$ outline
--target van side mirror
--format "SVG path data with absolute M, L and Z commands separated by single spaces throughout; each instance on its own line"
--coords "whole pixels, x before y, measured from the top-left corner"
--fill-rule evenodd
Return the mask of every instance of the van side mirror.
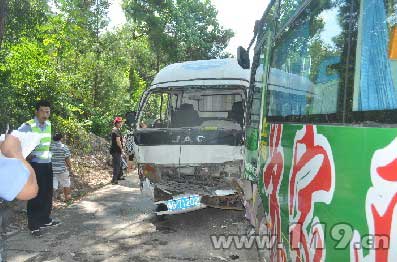
M 136 111 L 129 111 L 131 112 L 127 112 L 126 115 L 126 123 L 128 126 L 132 126 L 132 125 L 136 124 L 136 118 L 137 114 Z
M 250 65 L 249 52 L 241 46 L 239 46 L 237 50 L 237 60 L 239 65 L 244 69 L 249 69 L 250 67 Z

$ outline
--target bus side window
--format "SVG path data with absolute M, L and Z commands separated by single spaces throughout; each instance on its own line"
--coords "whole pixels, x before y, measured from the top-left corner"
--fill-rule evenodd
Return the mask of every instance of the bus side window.
M 346 41 L 349 29 L 347 20 L 349 11 L 343 8 L 344 4 L 336 4 L 331 1 L 312 1 L 297 19 L 289 26 L 276 43 L 272 53 L 272 58 L 268 80 L 268 93 L 267 97 L 268 117 L 286 117 L 299 120 L 303 116 L 337 114 L 343 106 L 341 95 L 343 93 L 346 52 L 348 46 Z
M 262 96 L 264 71 L 263 70 L 264 67 L 263 62 L 263 57 L 262 55 L 259 59 L 261 60 L 256 71 L 255 77 L 254 81 L 253 94 L 249 94 L 251 97 L 249 102 L 251 103 L 250 106 L 247 106 L 248 112 L 248 121 L 247 126 L 253 128 L 259 128 L 261 111 Z
M 355 75 L 355 81 L 353 105 L 353 111 L 367 111 L 378 110 L 397 109 L 397 62 L 396 57 L 393 57 L 392 48 L 397 46 L 397 38 L 396 34 L 397 20 L 397 2 L 393 0 L 362 0 L 361 5 L 356 64 L 357 71 Z

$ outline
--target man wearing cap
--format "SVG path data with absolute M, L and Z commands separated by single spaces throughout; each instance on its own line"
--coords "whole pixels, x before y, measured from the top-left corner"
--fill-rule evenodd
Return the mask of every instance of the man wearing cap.
M 121 159 L 123 151 L 123 140 L 121 132 L 121 128 L 123 123 L 123 119 L 120 117 L 116 117 L 113 122 L 114 126 L 112 130 L 111 137 L 111 144 L 110 153 L 112 154 L 113 174 L 112 180 L 112 184 L 118 184 L 118 180 L 123 180 L 124 178 L 122 176 Z
M 18 130 L 21 132 L 33 132 L 41 135 L 40 143 L 27 158 L 27 159 L 35 171 L 39 190 L 36 197 L 28 201 L 27 206 L 28 227 L 34 237 L 38 237 L 41 236 L 40 228 L 50 227 L 58 225 L 60 223 L 54 220 L 50 217 L 52 209 L 53 179 L 53 174 L 51 162 L 50 144 L 51 142 L 51 124 L 49 120 L 50 112 L 50 102 L 42 100 L 37 103 L 36 106 L 35 117 L 22 125 Z

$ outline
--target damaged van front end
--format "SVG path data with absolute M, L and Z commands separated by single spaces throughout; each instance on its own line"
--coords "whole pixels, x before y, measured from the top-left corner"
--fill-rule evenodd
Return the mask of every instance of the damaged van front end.
M 242 158 L 241 149 L 242 133 L 236 130 L 204 130 L 206 129 L 173 129 L 169 138 L 162 140 L 168 144 L 147 145 L 143 142 L 148 134 L 139 132 L 136 136 L 136 140 L 139 147 L 139 158 L 141 163 L 138 169 L 140 177 L 149 179 L 154 185 L 154 197 L 159 213 L 164 214 L 184 212 L 193 210 L 207 206 L 227 208 L 243 208 L 233 185 L 240 176 L 242 169 Z M 199 203 L 191 203 L 185 197 L 193 196 Z M 219 141 L 209 140 L 210 137 L 223 137 Z M 167 130 L 163 130 L 162 135 L 164 139 Z
M 218 59 L 205 61 L 194 61 L 171 65 L 160 71 L 156 77 L 150 89 L 146 92 L 141 101 L 133 137 L 134 141 L 134 151 L 142 184 L 151 188 L 156 206 L 157 215 L 184 213 L 209 206 L 218 208 L 233 209 L 244 209 L 237 190 L 242 170 L 243 158 L 243 108 L 248 80 L 248 71 L 240 68 L 234 59 Z

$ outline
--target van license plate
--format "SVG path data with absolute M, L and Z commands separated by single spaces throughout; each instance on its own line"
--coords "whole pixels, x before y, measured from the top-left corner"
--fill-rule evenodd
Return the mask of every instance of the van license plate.
M 168 211 L 179 211 L 189 209 L 200 206 L 201 204 L 201 197 L 198 195 L 190 195 L 192 196 L 180 197 L 170 200 L 166 201 L 166 206 L 167 204 Z

